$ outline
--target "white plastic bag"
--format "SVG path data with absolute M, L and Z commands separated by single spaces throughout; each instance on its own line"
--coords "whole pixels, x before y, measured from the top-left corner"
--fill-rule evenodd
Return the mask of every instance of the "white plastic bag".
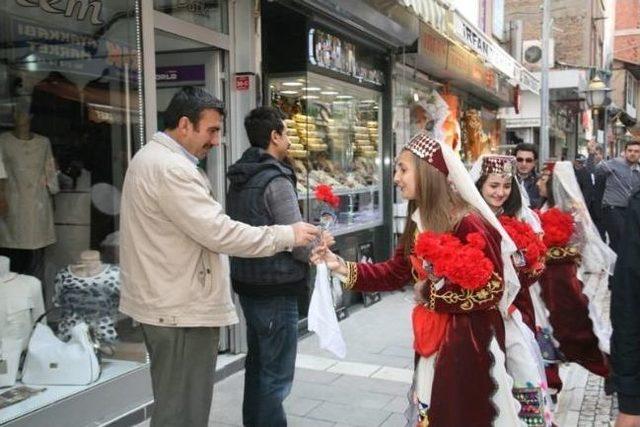
M 346 355 L 346 345 L 342 337 L 337 318 L 333 302 L 327 265 L 323 263 L 316 266 L 316 275 L 314 287 L 309 307 L 308 318 L 308 330 L 314 332 L 318 335 L 320 343 L 320 347 L 331 352 L 339 358 L 344 358 Z

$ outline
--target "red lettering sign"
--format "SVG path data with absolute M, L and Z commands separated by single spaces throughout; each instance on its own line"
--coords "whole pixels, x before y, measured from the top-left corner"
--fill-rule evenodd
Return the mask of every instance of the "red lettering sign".
M 240 75 L 235 77 L 235 86 L 236 90 L 241 91 L 245 91 L 249 90 L 250 86 L 250 80 L 248 75 Z

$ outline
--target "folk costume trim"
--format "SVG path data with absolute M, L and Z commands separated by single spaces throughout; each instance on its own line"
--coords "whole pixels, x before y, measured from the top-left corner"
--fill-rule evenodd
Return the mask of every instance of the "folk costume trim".
M 476 290 L 466 289 L 462 288 L 458 291 L 449 290 L 442 293 L 433 292 L 434 288 L 432 286 L 433 307 L 435 307 L 435 300 L 439 299 L 445 302 L 446 304 L 459 306 L 464 311 L 473 310 L 475 306 L 491 300 L 502 291 L 502 281 L 499 275 L 493 271 L 491 280 L 483 288 Z M 431 299 L 429 305 L 431 310 Z
M 348 271 L 346 278 L 346 281 L 343 282 L 343 288 L 346 290 L 351 290 L 355 285 L 357 281 L 358 277 L 357 263 L 348 261 L 350 262 L 346 262 L 346 266 Z

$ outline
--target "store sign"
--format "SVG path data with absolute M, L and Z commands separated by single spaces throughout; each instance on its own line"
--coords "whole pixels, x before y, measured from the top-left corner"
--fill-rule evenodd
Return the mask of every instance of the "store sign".
M 236 90 L 241 91 L 248 91 L 250 88 L 250 77 L 247 75 L 236 75 L 235 80 L 235 86 Z
M 498 46 L 481 31 L 477 29 L 457 13 L 453 15 L 453 28 L 455 35 L 474 51 L 509 78 L 516 79 L 516 61 L 502 48 Z
M 308 61 L 313 65 L 351 76 L 359 80 L 374 84 L 380 86 L 384 85 L 385 77 L 383 72 L 375 69 L 358 58 L 356 46 L 352 43 L 347 42 L 334 35 L 325 32 L 321 30 L 312 28 L 308 34 Z
M 531 118 L 527 118 L 505 119 L 505 126 L 508 128 L 518 128 L 541 127 L 541 119 L 533 117 Z
M 137 70 L 138 65 L 137 56 L 137 51 L 119 42 L 109 40 L 104 37 L 96 38 L 91 35 L 51 26 L 43 25 L 34 21 L 11 17 L 10 24 L 13 43 L 12 53 L 14 62 L 26 67 L 34 67 L 39 70 L 54 69 L 67 69 L 88 74 L 100 75 L 105 67 L 111 66 L 123 71 L 126 67 L 130 70 Z
M 37 7 L 46 13 L 55 14 L 61 14 L 67 17 L 80 21 L 84 21 L 88 15 L 91 8 L 90 21 L 93 25 L 100 25 L 104 24 L 100 17 L 103 5 L 102 1 L 96 0 L 67 0 L 66 3 L 59 0 L 15 0 L 18 5 L 24 7 Z
M 168 66 L 156 67 L 156 82 L 163 82 L 180 83 L 185 82 L 201 82 L 205 80 L 205 69 L 203 64 L 198 64 L 196 65 Z
M 429 58 L 430 62 L 442 68 L 446 68 L 449 42 L 437 32 L 432 30 L 425 24 L 421 22 L 420 29 L 420 36 L 418 48 L 418 52 L 419 54 Z
M 517 80 L 522 88 L 538 95 L 540 91 L 540 83 L 538 79 L 529 71 L 523 67 L 518 68 L 518 75 L 516 80 Z

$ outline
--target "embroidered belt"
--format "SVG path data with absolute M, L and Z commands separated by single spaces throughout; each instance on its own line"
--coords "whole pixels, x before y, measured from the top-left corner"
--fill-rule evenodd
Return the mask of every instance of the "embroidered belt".
M 440 299 L 450 305 L 459 305 L 462 310 L 467 311 L 472 310 L 477 304 L 481 304 L 490 300 L 501 291 L 501 287 L 502 281 L 495 271 L 486 286 L 476 290 L 463 289 L 457 290 L 451 290 L 439 293 L 435 289 L 435 282 L 431 282 L 431 292 L 429 306 L 431 310 L 435 310 L 435 300 Z

